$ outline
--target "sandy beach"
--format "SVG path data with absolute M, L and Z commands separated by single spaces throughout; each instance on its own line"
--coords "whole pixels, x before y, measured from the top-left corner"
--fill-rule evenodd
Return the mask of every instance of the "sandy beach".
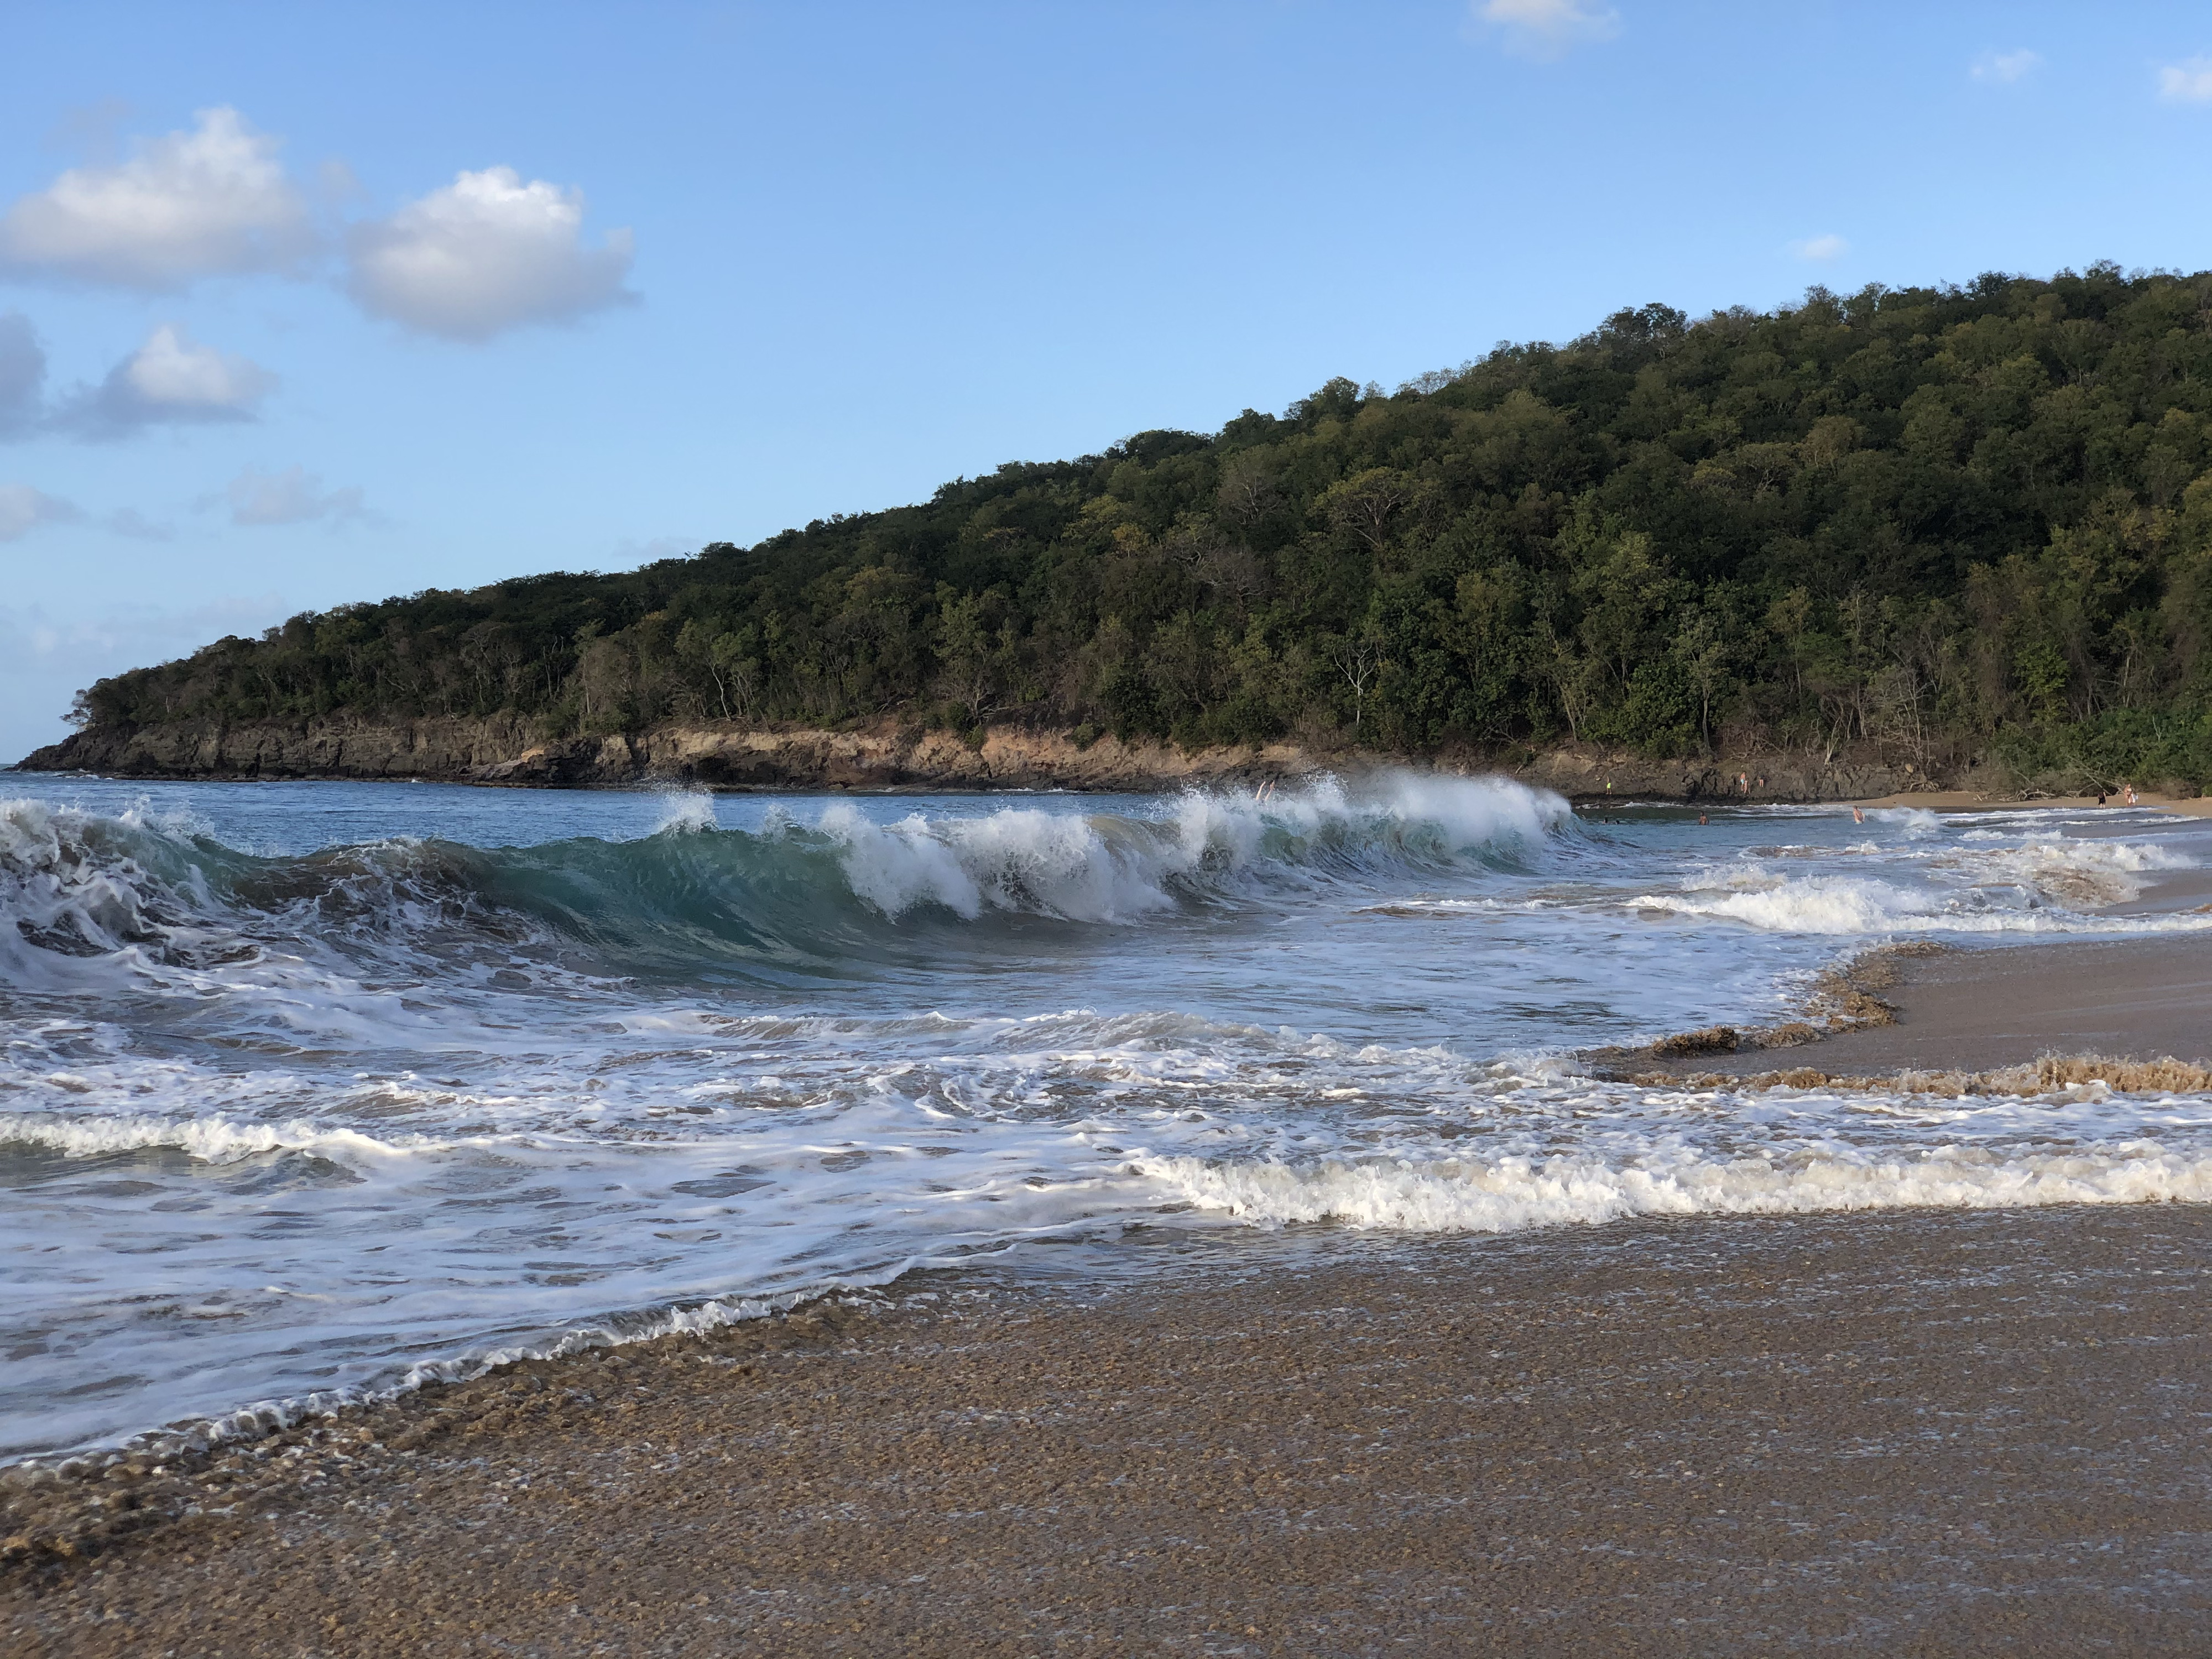
M 2047 1055 L 2097 1055 L 2124 1060 L 2172 1058 L 2201 1064 L 2212 1060 L 2212 938 L 2198 934 L 2172 939 L 2079 941 L 1983 950 L 1955 950 L 1899 962 L 1897 983 L 1881 987 L 1877 994 L 1896 1012 L 1893 1022 L 1841 1031 L 1803 1046 L 1661 1060 L 1647 1069 L 1739 1076 L 1806 1066 L 1834 1075 L 1874 1076 L 1903 1071 L 1979 1073 L 2016 1065 Z
M 1656 1223 L 1395 1246 L 1338 1234 L 1265 1238 L 1082 1291 L 1008 1278 L 939 1281 L 937 1292 L 506 1373 L 415 1398 L 193 1474 L 106 1481 L 105 1496 L 158 1508 L 189 1493 L 207 1512 L 9 1565 L 0 1618 L 10 1652 L 72 1655 L 1379 1653 L 2173 1653 L 2197 1651 L 2212 1609 L 2201 1548 L 2212 1510 L 2212 1334 L 2205 1316 L 2212 1212 L 2162 1206 Z

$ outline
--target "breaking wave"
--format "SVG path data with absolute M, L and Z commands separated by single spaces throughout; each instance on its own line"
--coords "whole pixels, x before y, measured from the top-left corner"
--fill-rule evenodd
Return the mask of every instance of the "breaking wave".
M 1358 793 L 1331 781 L 1268 800 L 1193 791 L 1158 817 L 1009 808 L 972 817 L 913 816 L 884 825 L 838 802 L 808 823 L 776 814 L 758 831 L 717 829 L 697 801 L 675 800 L 654 834 L 631 842 L 579 838 L 523 848 L 484 848 L 436 840 L 394 839 L 280 859 L 227 848 L 194 824 L 133 812 L 106 816 L 23 799 L 0 807 L 0 951 L 56 957 L 107 957 L 184 968 L 221 966 L 306 939 L 465 951 L 470 946 L 586 945 L 616 972 L 731 962 L 801 970 L 874 957 L 903 927 L 1018 917 L 1080 924 L 1135 924 L 1154 915 L 1395 872 L 1528 867 L 1567 832 L 1573 816 L 1559 798 L 1508 782 L 1393 777 Z

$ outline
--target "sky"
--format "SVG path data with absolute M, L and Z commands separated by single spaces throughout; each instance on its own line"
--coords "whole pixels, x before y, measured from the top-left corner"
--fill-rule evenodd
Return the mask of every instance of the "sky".
M 63 736 L 72 693 L 100 677 L 313 609 L 556 568 L 607 570 L 927 495 L 1005 461 L 1092 453 L 1139 429 L 1214 429 L 1247 407 L 1279 410 L 1335 374 L 1389 386 L 1514 340 L 1572 338 L 1619 307 L 1659 300 L 1692 312 L 1793 303 L 1813 283 L 1844 290 L 2082 267 L 2212 268 L 2212 12 L 2200 4 L 1663 3 L 1662 0 L 1191 0 L 1160 4 L 379 4 L 132 5 L 13 0 L 0 10 L 0 762 Z

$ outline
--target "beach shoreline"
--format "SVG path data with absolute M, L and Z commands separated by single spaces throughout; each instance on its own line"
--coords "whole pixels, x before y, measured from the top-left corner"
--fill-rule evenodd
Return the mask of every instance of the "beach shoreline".
M 1769 1032 L 1713 1028 L 1632 1051 L 1606 1051 L 1591 1056 L 1608 1075 L 1732 1079 L 1804 1071 L 1867 1081 L 1915 1076 L 1997 1073 L 2050 1059 L 2123 1063 L 2172 1060 L 2199 1066 L 2212 1065 L 2212 933 L 2161 937 L 2077 939 L 1974 949 L 1942 948 L 1869 953 L 1883 969 L 1856 1018 L 1844 1015 L 1830 1030 L 1810 1020 L 1792 1021 Z M 1835 975 L 1847 997 L 1854 993 L 1863 957 Z
M 1259 1237 L 1104 1281 L 1037 1284 L 1012 1272 L 936 1277 L 872 1304 L 830 1304 L 706 1336 L 525 1364 L 277 1437 L 233 1477 L 200 1469 L 200 1513 L 12 1559 L 0 1577 L 0 1626 L 21 1653 L 1029 1653 L 1062 1650 L 1247 1653 L 1735 1653 L 1817 1645 L 1848 1652 L 1955 1653 L 2183 1651 L 2212 1615 L 2199 1543 L 2212 1518 L 2212 1331 L 2204 1317 L 2212 1206 L 2138 1206 L 1633 1221 L 1525 1235 L 1388 1241 L 1320 1230 Z M 161 1485 L 145 1474 L 100 1483 L 113 1503 Z
M 720 1330 L 526 1361 L 199 1451 L 138 1448 L 0 1473 L 0 1623 L 12 1651 L 44 1654 L 1188 1653 L 1746 1653 L 1813 1646 L 1877 1653 L 2186 1652 L 2212 1619 L 2212 1585 L 2196 1568 L 2212 1522 L 2212 1205 L 2114 1203 L 1636 1218 L 1502 1232 L 1411 1236 L 1333 1226 L 1134 1231 L 1118 1243 L 1034 1244 L 963 1272 L 911 1274 L 884 1294 L 834 1296 Z M 1644 1068 L 1687 1089 L 1738 1088 L 1783 1066 L 1814 1078 L 1984 1072 L 2057 1054 L 2212 1060 L 2212 938 L 2170 936 L 1888 953 L 1838 972 L 1828 990 L 1843 1026 L 1790 1048 L 1685 1054 Z M 2185 872 L 2132 908 L 2187 903 Z
M 2116 795 L 2101 801 L 2094 796 L 2028 796 L 1951 789 L 1898 792 L 1861 798 L 1838 803 L 1868 810 L 1913 809 L 1941 812 L 1976 812 L 2014 810 L 2108 810 L 2124 805 L 2121 798 Z M 2139 807 L 2196 817 L 2212 817 L 2212 797 L 2174 795 L 2139 789 L 2136 804 Z

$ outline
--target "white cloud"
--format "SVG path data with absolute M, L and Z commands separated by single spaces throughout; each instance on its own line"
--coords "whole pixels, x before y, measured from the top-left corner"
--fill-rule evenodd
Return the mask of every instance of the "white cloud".
M 207 275 L 289 269 L 313 250 L 317 240 L 306 202 L 276 159 L 281 141 L 252 130 L 234 108 L 218 107 L 199 112 L 197 127 L 148 142 L 124 163 L 69 169 L 45 191 L 21 198 L 0 220 L 0 270 L 63 280 L 156 291 L 174 290 Z
M 349 234 L 349 291 L 366 310 L 425 332 L 465 340 L 480 340 L 520 324 L 562 320 L 633 297 L 622 288 L 633 256 L 629 232 L 612 230 L 600 247 L 586 247 L 582 238 L 584 204 L 580 192 L 538 179 L 525 183 L 512 167 L 495 167 L 479 172 L 460 172 L 453 184 L 405 205 L 387 218 L 361 222 Z
M 229 484 L 226 495 L 233 523 L 252 526 L 284 526 L 325 519 L 334 523 L 368 520 L 362 490 L 355 486 L 325 491 L 320 478 L 307 473 L 302 466 L 295 465 L 276 473 L 264 473 L 250 466 Z
M 1818 262 L 1830 262 L 1840 257 L 1849 250 L 1849 245 L 1844 238 L 1832 232 L 1794 241 L 1788 245 L 1788 251 L 1799 258 Z
M 100 521 L 101 526 L 114 534 L 133 539 L 162 542 L 173 540 L 175 533 L 170 526 L 150 520 L 135 508 L 121 508 L 109 514 Z
M 1581 44 L 1610 40 L 1620 32 L 1619 12 L 1594 7 L 1580 0 L 1475 0 L 1474 14 L 1482 21 L 1504 30 L 1509 48 L 1537 58 L 1556 59 Z
M 178 325 L 165 324 L 155 328 L 138 350 L 112 368 L 99 386 L 83 391 L 59 411 L 58 421 L 94 437 L 118 437 L 155 424 L 236 422 L 253 418 L 258 403 L 276 384 L 276 377 L 248 359 L 192 342 Z
M 44 524 L 72 521 L 83 516 L 72 503 L 47 495 L 25 483 L 0 483 L 0 542 L 15 541 Z
M 2158 79 L 2160 95 L 2170 101 L 2201 103 L 2212 101 L 2212 58 L 2200 56 L 2160 68 Z
M 46 360 L 27 318 L 17 311 L 0 314 L 0 440 L 28 433 L 40 421 Z
M 2005 83 L 2018 82 L 2042 64 L 2041 55 L 2024 46 L 2008 52 L 1990 52 L 1976 60 L 1969 70 L 1973 79 Z

